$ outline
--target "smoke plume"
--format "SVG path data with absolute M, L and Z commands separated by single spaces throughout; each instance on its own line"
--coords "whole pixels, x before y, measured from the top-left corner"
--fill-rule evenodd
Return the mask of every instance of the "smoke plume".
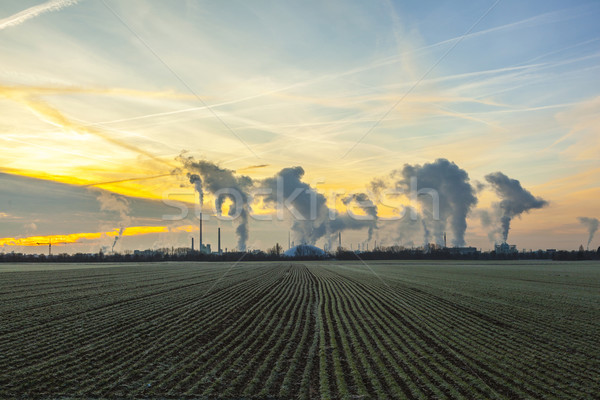
M 114 249 L 116 244 L 121 237 L 123 233 L 124 229 L 125 228 L 121 227 L 117 236 L 116 235 L 113 244 L 110 251 L 114 253 Z
M 249 195 L 249 191 L 252 185 L 252 181 L 249 177 L 241 175 L 235 175 L 235 171 L 222 168 L 211 162 L 204 160 L 200 160 L 196 161 L 193 157 L 187 157 L 180 155 L 177 159 L 183 163 L 184 167 L 188 172 L 188 177 L 194 185 L 196 190 L 199 194 L 201 201 L 203 198 L 203 187 L 215 196 L 215 207 L 218 213 L 221 215 L 225 200 L 228 199 L 232 202 L 228 215 L 232 217 L 237 216 L 238 225 L 236 229 L 236 234 L 238 238 L 238 251 L 246 251 L 248 236 L 248 220 L 250 212 Z
M 438 244 L 443 244 L 443 234 L 448 223 L 453 236 L 452 240 L 453 246 L 465 246 L 464 236 L 467 226 L 466 217 L 473 206 L 477 203 L 476 192 L 470 183 L 468 173 L 460 168 L 456 164 L 445 159 L 438 159 L 431 163 L 420 165 L 406 165 L 400 170 L 393 171 L 391 176 L 396 179 L 396 188 L 405 192 L 409 191 L 416 199 L 421 206 L 421 212 L 423 216 L 423 226 L 428 237 L 430 230 Z
M 430 233 L 426 223 L 425 220 L 422 220 L 423 234 L 423 245 L 424 249 L 426 249 L 430 242 Z
M 204 195 L 202 185 L 202 181 L 199 175 L 198 174 L 194 174 L 188 173 L 187 175 L 189 179 L 189 182 L 194 185 L 195 189 L 199 196 L 199 202 L 201 208 L 203 204 L 203 199 Z
M 119 216 L 119 231 L 114 240 L 111 249 L 113 253 L 116 245 L 122 236 L 125 228 L 131 224 L 131 219 L 129 215 L 130 208 L 128 200 L 124 197 L 118 196 L 103 190 L 96 190 L 97 194 L 97 199 L 100 204 L 101 211 L 116 212 Z
M 300 243 L 313 245 L 321 238 L 326 237 L 330 246 L 333 242 L 337 233 L 347 229 L 359 230 L 365 228 L 371 229 L 371 234 L 376 222 L 376 218 L 362 219 L 339 214 L 335 209 L 331 209 L 327 206 L 325 196 L 303 181 L 304 170 L 301 166 L 285 168 L 278 172 L 274 177 L 265 179 L 259 183 L 260 187 L 269 191 L 263 198 L 264 203 L 276 206 L 280 213 L 289 213 L 293 220 L 292 229 Z M 376 209 L 366 207 L 368 214 L 376 216 Z M 357 197 L 365 202 L 370 201 L 367 195 Z M 359 204 L 363 208 L 366 204 Z
M 541 198 L 533 196 L 529 191 L 523 188 L 518 180 L 512 179 L 500 172 L 495 172 L 485 176 L 486 181 L 490 184 L 500 198 L 500 202 L 494 205 L 499 212 L 500 217 L 502 237 L 506 243 L 510 228 L 511 220 L 525 212 L 528 212 L 533 209 L 539 209 L 548 205 L 548 202 Z
M 589 236 L 588 239 L 587 245 L 588 249 L 592 241 L 595 234 L 598 229 L 599 225 L 599 220 L 596 218 L 582 217 L 578 217 L 578 219 L 581 223 L 587 227 Z
M 369 198 L 367 194 L 363 193 L 358 193 L 346 197 L 342 199 L 343 204 L 347 205 L 355 204 L 365 213 L 367 218 L 364 218 L 365 221 L 370 221 L 371 223 L 368 227 L 368 236 L 367 241 L 370 241 L 372 239 L 374 230 L 378 227 L 377 226 L 378 210 L 376 205 Z M 359 216 L 353 216 L 356 218 Z

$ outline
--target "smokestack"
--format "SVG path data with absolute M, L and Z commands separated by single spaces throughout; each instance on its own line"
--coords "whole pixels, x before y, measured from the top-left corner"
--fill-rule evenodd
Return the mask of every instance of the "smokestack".
M 444 248 L 447 248 L 447 241 L 446 234 L 444 231 Z
M 221 254 L 221 229 L 219 226 L 218 231 L 218 253 Z
M 339 249 L 341 250 L 342 245 L 341 238 L 341 232 L 339 232 L 338 235 Z
M 202 211 L 200 212 L 199 229 L 199 251 L 202 252 L 203 248 L 202 227 L 203 220 L 202 222 Z
M 194 250 L 194 239 L 192 236 L 191 241 L 191 249 L 193 253 Z

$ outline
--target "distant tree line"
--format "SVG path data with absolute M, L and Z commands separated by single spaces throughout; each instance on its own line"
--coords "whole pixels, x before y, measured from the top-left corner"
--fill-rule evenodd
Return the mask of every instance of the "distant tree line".
M 525 260 L 544 259 L 560 261 L 600 260 L 600 247 L 595 251 L 580 249 L 576 251 L 546 251 L 542 250 L 526 252 L 504 253 L 474 251 L 463 253 L 451 248 L 439 248 L 426 251 L 420 248 L 416 249 L 401 248 L 397 246 L 381 247 L 371 251 L 358 253 L 350 250 L 340 249 L 334 253 L 322 255 L 309 255 L 294 257 L 293 260 L 320 260 L 324 259 L 353 260 L 361 259 L 366 260 Z M 209 261 L 214 262 L 225 261 L 229 262 L 242 261 L 283 261 L 292 259 L 283 255 L 282 247 L 278 244 L 266 252 L 257 250 L 250 252 L 201 253 L 197 251 L 173 252 L 167 249 L 130 252 L 123 254 L 117 253 L 105 254 L 101 253 L 89 254 L 80 253 L 74 254 L 60 254 L 49 256 L 41 254 L 0 253 L 0 262 L 21 262 L 36 263 L 53 262 L 57 263 L 74 262 L 83 263 L 106 262 L 150 262 L 173 261 Z

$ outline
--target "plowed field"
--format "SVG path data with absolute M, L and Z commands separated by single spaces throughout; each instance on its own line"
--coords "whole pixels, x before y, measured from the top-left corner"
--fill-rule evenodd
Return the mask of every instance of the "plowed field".
M 447 262 L 393 262 L 360 263 L 316 262 L 262 263 L 171 263 L 108 265 L 0 265 L 0 398 L 26 397 L 123 398 L 420 398 L 595 398 L 600 392 L 600 266 L 596 263 L 509 262 L 487 263 Z

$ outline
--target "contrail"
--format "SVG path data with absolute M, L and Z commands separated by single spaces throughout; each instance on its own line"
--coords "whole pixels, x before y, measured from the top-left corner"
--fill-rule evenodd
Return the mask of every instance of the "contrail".
M 69 118 L 58 110 L 47 103 L 33 96 L 18 91 L 4 90 L 0 86 L 0 98 L 7 98 L 23 105 L 33 113 L 41 120 L 49 124 L 62 129 L 70 129 L 80 133 L 87 133 L 101 138 L 108 142 L 149 158 L 156 162 L 164 164 L 173 168 L 173 165 L 157 156 L 136 146 L 109 135 L 102 130 L 91 126 L 86 126 Z
M 134 178 L 130 178 L 118 180 L 102 182 L 94 183 L 90 184 L 82 185 L 82 187 L 88 187 L 105 185 L 110 184 L 121 183 L 133 181 L 147 180 L 162 177 L 169 176 L 173 175 L 171 173 L 167 173 L 165 174 L 155 175 L 143 177 Z
M 262 164 L 258 165 L 253 165 L 246 167 L 238 169 L 235 171 L 237 172 L 250 170 L 264 168 L 269 166 L 269 164 Z
M 13 26 L 19 25 L 28 20 L 37 16 L 48 12 L 57 11 L 61 9 L 78 3 L 78 0 L 51 0 L 47 2 L 36 6 L 31 7 L 13 15 L 0 20 L 0 30 Z

